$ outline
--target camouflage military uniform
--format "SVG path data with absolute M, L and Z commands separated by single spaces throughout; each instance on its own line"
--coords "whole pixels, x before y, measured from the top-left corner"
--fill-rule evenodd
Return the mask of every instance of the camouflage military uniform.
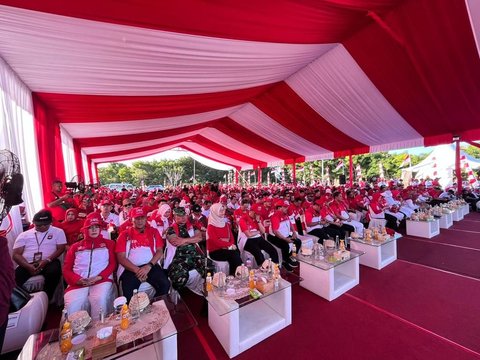
M 168 269 L 168 275 L 172 283 L 174 289 L 179 290 L 185 286 L 189 278 L 189 270 L 197 270 L 201 277 L 205 277 L 205 256 L 200 253 L 197 244 L 188 244 L 177 247 L 176 250 L 175 255 Z M 179 232 L 177 236 L 180 238 L 190 238 L 186 225 L 178 225 L 178 230 Z M 167 231 L 167 235 L 172 235 L 176 233 L 174 227 L 169 227 Z

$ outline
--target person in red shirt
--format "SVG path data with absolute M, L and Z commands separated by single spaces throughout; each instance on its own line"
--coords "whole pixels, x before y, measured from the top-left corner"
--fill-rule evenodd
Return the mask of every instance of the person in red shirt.
M 65 214 L 66 210 L 74 206 L 73 199 L 73 195 L 68 191 L 64 193 L 63 190 L 63 183 L 59 180 L 55 180 L 52 185 L 52 190 L 50 195 L 50 199 L 47 205 L 48 209 L 51 211 L 54 223 L 58 222 L 62 222 L 65 218 Z
M 273 262 L 278 264 L 279 261 L 278 254 L 275 248 L 264 238 L 265 230 L 261 216 L 252 209 L 250 209 L 247 215 L 241 218 L 239 222 L 240 232 L 239 247 L 253 255 L 257 264 L 258 265 L 262 265 L 265 260 L 262 250 L 268 253 Z
M 302 216 L 304 215 L 305 209 L 302 205 L 302 199 L 301 197 L 297 197 L 293 199 L 288 208 L 287 212 L 295 229 L 299 235 L 304 235 L 305 226 L 302 222 Z
M 321 210 L 321 215 L 322 219 L 326 220 L 329 225 L 328 226 L 341 232 L 340 238 L 345 238 L 346 232 L 350 232 L 354 231 L 354 228 L 348 225 L 343 224 L 343 222 L 336 214 L 334 208 L 330 205 L 335 201 L 331 200 L 324 203 L 324 204 Z
M 237 267 L 241 265 L 242 261 L 234 239 L 230 224 L 225 222 L 225 215 L 226 207 L 220 203 L 214 203 L 210 209 L 210 215 L 208 219 L 207 234 L 207 249 L 211 259 L 219 261 L 228 261 L 229 267 L 230 275 L 234 275 Z
M 86 219 L 87 215 L 95 211 L 91 198 L 87 195 L 84 195 L 82 198 L 80 203 L 77 209 L 78 211 L 78 218 L 84 220 Z
M 240 208 L 234 211 L 234 215 L 235 223 L 237 223 L 238 224 L 241 218 L 248 215 L 248 212 L 251 207 L 249 199 L 242 199 Z
M 308 233 L 315 236 L 319 238 L 319 242 L 322 243 L 324 239 L 328 239 L 330 237 L 334 238 L 337 236 L 341 237 L 341 231 L 337 227 L 328 224 L 328 222 L 324 219 L 322 219 L 321 213 L 321 209 L 322 201 L 317 199 L 310 208 L 305 211 L 305 215 L 306 229 Z
M 164 241 L 157 230 L 147 225 L 147 215 L 141 207 L 132 209 L 130 216 L 134 226 L 122 232 L 117 240 L 115 250 L 118 262 L 122 267 L 117 272 L 119 280 L 121 283 L 123 294 L 129 301 L 133 294 L 133 291 L 139 287 L 142 282 L 147 282 L 156 290 L 156 297 L 168 293 L 170 283 L 165 273 L 161 268 L 158 263 L 163 257 L 163 253 Z
M 271 218 L 271 234 L 268 235 L 268 240 L 274 245 L 280 248 L 282 253 L 284 267 L 288 271 L 292 271 L 293 267 L 298 267 L 298 262 L 292 255 L 291 257 L 292 252 L 289 245 L 292 243 L 297 253 L 300 249 L 301 245 L 301 241 L 297 237 L 297 233 L 291 223 L 287 212 L 289 204 L 284 200 L 278 200 L 275 204 L 276 211 Z
M 90 303 L 91 310 L 90 314 L 92 318 L 97 318 L 102 308 L 107 313 L 111 312 L 113 308 L 109 300 L 113 290 L 113 272 L 116 267 L 116 260 L 114 251 L 115 245 L 113 241 L 103 238 L 100 232 L 101 220 L 96 217 L 90 217 L 86 219 L 83 229 L 83 240 L 72 245 L 66 254 L 63 267 L 63 275 L 68 285 L 64 295 L 65 305 L 69 314 L 84 309 L 86 303 Z
M 354 231 L 363 236 L 363 232 L 364 228 L 363 224 L 353 219 L 348 212 L 348 208 L 341 192 L 335 191 L 333 195 L 334 200 L 331 205 L 331 207 L 334 212 L 336 217 L 340 219 L 343 223 L 343 228 L 347 231 L 352 232 Z
M 84 219 L 81 220 L 77 218 L 78 211 L 74 208 L 66 210 L 65 220 L 57 226 L 64 231 L 67 241 L 67 250 L 73 244 L 81 240 L 83 236 L 82 230 L 84 223 Z

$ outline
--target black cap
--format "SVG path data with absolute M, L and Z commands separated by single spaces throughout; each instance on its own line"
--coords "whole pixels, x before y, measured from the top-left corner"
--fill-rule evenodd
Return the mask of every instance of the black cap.
M 36 225 L 44 225 L 51 224 L 52 222 L 52 213 L 48 210 L 44 209 L 36 213 L 33 218 L 32 222 Z
M 178 208 L 174 208 L 173 211 L 175 215 L 182 216 L 186 215 L 185 208 L 181 207 L 176 207 Z
M 193 212 L 201 212 L 201 206 L 197 204 L 195 204 L 194 206 L 193 204 L 192 211 Z

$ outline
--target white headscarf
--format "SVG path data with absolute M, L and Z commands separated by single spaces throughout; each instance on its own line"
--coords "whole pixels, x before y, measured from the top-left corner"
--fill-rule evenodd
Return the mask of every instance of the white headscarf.
M 225 218 L 220 216 L 219 213 L 221 208 L 225 206 L 220 203 L 216 203 L 211 206 L 210 210 L 210 214 L 208 218 L 208 224 L 217 227 L 223 228 L 225 225 Z
M 167 204 L 162 204 L 159 209 L 158 211 L 163 219 L 164 216 L 165 218 L 165 213 L 169 210 L 171 210 L 170 206 Z

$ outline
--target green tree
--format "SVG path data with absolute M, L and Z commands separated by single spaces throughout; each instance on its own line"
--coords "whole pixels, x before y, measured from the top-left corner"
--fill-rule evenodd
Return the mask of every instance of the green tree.
M 119 175 L 119 170 L 127 168 L 127 165 L 118 163 L 110 163 L 108 166 L 104 167 L 99 167 L 98 170 L 100 182 L 102 184 L 117 183 L 122 182 Z
M 469 146 L 463 149 L 467 154 L 472 156 L 478 159 L 480 159 L 480 148 L 470 145 Z

